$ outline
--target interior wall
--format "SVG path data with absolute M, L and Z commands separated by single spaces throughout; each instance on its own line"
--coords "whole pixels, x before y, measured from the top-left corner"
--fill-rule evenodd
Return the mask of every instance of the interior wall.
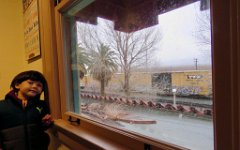
M 0 99 L 4 99 L 5 95 L 9 90 L 10 83 L 14 76 L 20 72 L 27 70 L 37 70 L 41 72 L 42 72 L 42 60 L 41 58 L 30 63 L 29 62 L 25 60 L 24 50 L 23 19 L 23 14 L 22 1 L 20 0 L 1 0 L 0 3 L 0 25 L 1 23 L 0 30 Z

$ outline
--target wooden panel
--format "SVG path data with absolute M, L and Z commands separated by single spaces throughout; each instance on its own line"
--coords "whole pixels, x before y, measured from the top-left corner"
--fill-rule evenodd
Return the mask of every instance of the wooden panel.
M 212 0 L 211 3 L 212 14 L 213 38 L 212 45 L 213 43 L 213 72 L 214 106 L 214 126 L 215 148 L 213 149 L 220 150 L 224 150 L 226 149 L 231 150 L 240 149 L 239 129 L 240 127 L 240 102 L 240 88 L 239 90 L 240 82 L 240 67 L 240 47 L 239 49 L 240 42 L 240 31 L 239 33 L 240 25 L 239 19 L 240 13 L 240 3 L 236 0 Z M 57 19 L 56 22 L 58 47 L 58 51 L 61 51 L 62 42 L 61 37 L 61 32 L 60 27 L 61 19 Z M 70 1 L 63 1 L 56 7 L 56 12 L 60 11 L 60 8 L 64 6 L 64 4 L 72 2 Z M 59 70 L 60 78 L 60 87 L 64 86 L 63 79 L 61 70 Z M 55 76 L 57 78 L 59 77 L 51 71 L 50 75 L 50 79 Z M 59 92 L 63 93 L 60 98 L 64 100 L 64 88 Z M 64 108 L 66 104 L 63 101 L 61 109 L 65 110 Z M 60 59 L 63 54 L 55 53 L 55 57 L 58 54 Z M 61 59 L 58 66 L 63 66 Z M 118 140 L 117 136 L 114 136 L 113 140 Z M 127 144 L 132 143 L 126 140 L 124 140 Z M 56 61 L 56 58 L 52 59 Z M 55 62 L 51 61 L 47 63 Z M 48 67 L 45 68 L 48 70 Z M 58 104 L 60 108 L 60 104 Z
M 98 137 L 109 139 L 114 141 L 121 145 L 125 145 L 127 141 L 127 146 L 124 146 L 132 149 L 143 149 L 145 145 L 149 145 L 151 148 L 169 150 L 180 150 L 187 149 L 173 144 L 172 144 L 162 141 L 157 141 L 148 137 L 146 137 L 142 135 L 121 129 L 110 126 L 96 122 L 78 115 L 78 114 L 67 112 L 66 115 L 72 117 L 76 119 L 80 119 L 80 125 L 76 126 L 77 127 L 83 129 L 87 131 L 91 131 L 92 132 Z
M 214 132 L 215 142 L 214 142 L 216 150 L 235 150 L 240 149 L 239 145 L 240 141 L 239 134 L 240 109 L 239 105 L 240 99 L 240 84 L 239 80 L 240 76 L 240 60 L 240 52 L 239 29 L 240 4 L 238 0 L 231 0 L 227 1 L 223 0 L 212 0 L 212 10 L 212 21 L 213 31 L 212 35 L 213 57 L 213 87 L 214 99 L 213 103 L 214 107 Z
M 56 47 L 56 35 L 55 30 L 54 13 L 53 9 L 54 7 L 52 1 L 44 1 L 40 0 L 39 3 L 39 8 L 40 12 L 39 16 L 40 24 L 40 29 L 41 46 L 42 52 L 43 68 L 43 72 L 48 82 L 49 90 L 49 94 L 45 93 L 47 101 L 48 100 L 49 100 L 51 112 L 53 118 L 61 118 L 61 112 L 60 107 L 61 105 L 59 99 L 59 88 L 58 69 L 56 55 L 57 54 Z
M 114 141 L 98 134 L 95 133 L 96 129 L 91 130 L 89 129 L 87 130 L 84 128 L 72 125 L 71 126 L 68 122 L 61 120 L 56 120 L 55 125 L 57 129 L 58 133 L 58 137 L 67 145 L 74 149 L 79 149 L 79 146 L 88 149 L 130 149 L 127 147 L 129 146 L 124 144 L 122 145 L 117 143 L 119 142 L 115 141 Z M 59 135 L 60 135 L 62 136 L 59 137 Z
M 150 27 L 158 24 L 158 14 L 162 14 L 175 9 L 189 4 L 199 0 L 173 0 L 169 1 L 161 0 L 147 0 L 149 1 L 137 0 L 134 1 L 130 0 L 121 0 L 123 1 L 115 0 L 97 0 L 89 5 L 85 8 L 77 13 L 75 15 L 78 21 L 93 24 L 97 24 L 97 16 L 114 22 L 114 29 L 125 32 L 131 32 L 143 29 L 144 28 Z

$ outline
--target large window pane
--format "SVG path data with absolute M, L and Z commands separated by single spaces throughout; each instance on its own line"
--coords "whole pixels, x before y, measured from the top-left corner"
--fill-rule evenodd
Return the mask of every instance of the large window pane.
M 69 106 L 68 110 L 102 123 L 153 138 L 160 141 L 164 141 L 191 149 L 213 149 L 212 92 L 211 49 L 211 37 L 209 1 L 177 1 L 172 0 L 168 1 L 150 0 L 123 1 L 113 0 L 83 0 L 77 2 L 64 13 L 63 23 L 64 27 L 66 60 L 65 64 L 68 69 L 69 97 L 68 102 Z

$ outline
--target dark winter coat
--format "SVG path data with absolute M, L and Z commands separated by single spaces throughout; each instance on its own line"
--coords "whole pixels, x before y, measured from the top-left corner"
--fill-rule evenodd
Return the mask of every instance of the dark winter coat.
M 0 101 L 0 138 L 1 144 L 4 150 L 47 150 L 49 142 L 49 136 L 44 131 L 46 128 L 45 124 L 43 124 L 42 119 L 47 113 L 49 113 L 45 102 L 38 99 L 34 99 L 30 100 L 25 108 L 23 108 L 21 102 L 15 95 L 12 91 L 6 95 L 5 100 Z

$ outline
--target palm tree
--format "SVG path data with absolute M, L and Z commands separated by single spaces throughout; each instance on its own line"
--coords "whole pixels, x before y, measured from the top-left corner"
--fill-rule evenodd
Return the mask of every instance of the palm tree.
M 111 78 L 114 72 L 117 71 L 118 66 L 117 65 L 116 61 L 115 52 L 110 50 L 110 48 L 102 43 L 99 43 L 101 44 L 97 47 L 97 51 L 92 51 L 91 58 L 91 63 L 89 66 L 89 70 L 91 75 L 92 73 L 93 78 L 99 81 L 100 83 L 101 88 L 100 91 L 101 95 L 105 96 L 105 87 L 108 83 L 108 82 Z
M 80 46 L 78 46 L 76 51 L 73 52 L 75 53 L 72 53 L 73 62 L 72 63 L 76 65 L 76 67 L 79 71 L 80 78 L 82 79 L 87 72 L 87 68 L 86 68 L 90 63 L 90 58 L 88 54 L 85 49 Z M 75 60 L 74 57 L 77 57 Z

